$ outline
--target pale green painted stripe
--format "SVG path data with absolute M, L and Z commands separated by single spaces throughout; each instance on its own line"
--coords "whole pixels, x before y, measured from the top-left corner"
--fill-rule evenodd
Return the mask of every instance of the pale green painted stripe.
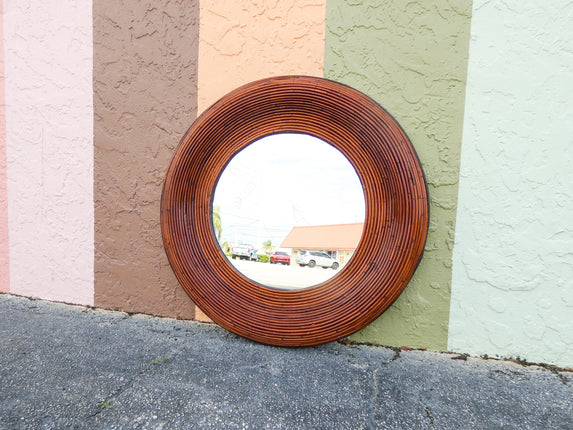
M 482 354 L 519 357 L 531 361 L 573 366 L 573 170 L 573 104 L 572 100 L 573 40 L 573 4 L 568 0 L 558 0 L 542 3 L 529 0 L 510 0 L 506 2 L 475 0 L 472 28 L 458 213 L 454 259 L 449 345 L 450 349 L 478 355 Z
M 431 201 L 430 230 L 424 257 L 412 280 L 400 297 L 379 319 L 353 337 L 354 340 L 397 346 L 404 345 L 442 350 L 446 349 L 450 298 L 452 249 L 454 236 L 464 102 L 471 14 L 471 0 L 452 2 L 445 0 L 430 3 L 370 0 L 366 1 L 327 0 L 325 63 L 325 77 L 350 85 L 375 99 L 397 119 L 414 144 L 426 173 Z

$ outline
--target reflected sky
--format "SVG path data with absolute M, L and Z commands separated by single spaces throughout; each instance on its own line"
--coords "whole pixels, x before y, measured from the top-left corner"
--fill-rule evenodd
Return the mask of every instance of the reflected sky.
M 260 249 L 262 242 L 270 239 L 275 247 L 279 246 L 293 226 L 363 222 L 365 209 L 362 187 L 352 166 L 340 151 L 318 138 L 304 134 L 283 133 L 271 135 L 254 142 L 235 156 L 223 171 L 215 190 L 214 205 L 219 205 L 223 227 L 221 242 L 241 242 L 250 243 Z

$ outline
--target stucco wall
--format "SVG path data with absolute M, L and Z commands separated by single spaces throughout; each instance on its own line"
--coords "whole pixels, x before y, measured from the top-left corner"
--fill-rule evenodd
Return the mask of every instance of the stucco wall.
M 11 293 L 82 304 L 93 304 L 93 171 L 92 28 L 91 2 L 78 0 L 4 0 L 4 53 L 8 200 L 10 271 Z
M 474 0 L 459 199 L 454 259 L 449 349 L 471 353 L 510 356 L 569 365 L 573 362 L 573 152 L 573 106 L 571 102 L 573 59 L 572 40 L 573 2 L 564 0 L 542 3 L 531 1 L 490 2 Z
M 201 0 L 198 97 L 199 113 L 230 91 L 244 84 L 267 77 L 292 74 L 322 76 L 323 71 L 324 39 L 324 28 L 326 0 L 289 0 L 270 4 L 266 2 L 233 2 L 217 0 Z M 205 321 L 209 320 L 198 307 L 195 318 Z
M 8 230 L 9 226 L 8 221 L 7 180 L 6 147 L 6 129 L 5 106 L 5 89 L 4 56 L 4 23 L 3 0 L 0 0 L 0 292 L 9 292 L 10 288 L 9 273 L 9 239 Z
M 45 299 L 184 318 L 202 317 L 177 282 L 164 253 L 159 224 L 159 201 L 166 168 L 177 144 L 198 113 L 232 89 L 256 79 L 283 74 L 319 75 L 353 86 L 379 102 L 399 121 L 415 146 L 427 176 L 430 200 L 430 228 L 423 261 L 404 293 L 378 320 L 351 338 L 358 341 L 513 357 L 573 366 L 573 307 L 572 150 L 573 30 L 573 1 L 559 0 L 550 3 L 476 0 L 424 2 L 333 0 L 290 0 L 275 2 L 93 0 L 1 0 L 0 91 L 0 290 Z
M 255 80 L 277 75 L 299 74 L 322 76 L 324 52 L 324 28 L 326 0 L 283 0 L 279 2 L 255 2 L 212 0 L 201 0 L 199 66 L 199 112 L 201 112 L 227 93 L 239 86 Z
M 302 74 L 316 76 L 322 76 L 324 53 L 324 27 L 326 0 L 289 0 L 277 2 L 235 2 L 223 0 L 202 0 L 201 5 L 201 42 L 199 50 L 199 113 L 204 110 L 231 90 L 252 81 L 273 76 Z
M 354 340 L 439 349 L 446 349 L 451 279 L 451 261 L 455 223 L 459 165 L 471 12 L 471 1 L 452 2 L 445 0 L 430 3 L 397 1 L 380 2 L 375 0 L 363 1 L 329 0 L 327 12 L 325 77 L 353 86 L 378 102 L 394 116 L 410 138 L 421 160 L 429 187 L 430 206 L 430 227 L 423 259 L 411 282 L 392 306 L 377 320 L 359 333 L 353 336 Z
M 95 197 L 95 302 L 97 306 L 185 318 L 194 317 L 194 306 L 177 282 L 166 258 L 160 233 L 159 204 L 163 180 L 170 157 L 183 134 L 196 117 L 197 101 L 197 63 L 199 2 L 172 2 L 168 0 L 153 2 L 134 0 L 94 0 L 94 73 Z

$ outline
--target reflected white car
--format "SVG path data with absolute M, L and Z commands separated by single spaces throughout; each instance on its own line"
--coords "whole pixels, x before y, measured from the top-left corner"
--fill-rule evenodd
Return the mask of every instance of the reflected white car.
M 232 259 L 236 259 L 236 258 L 248 260 L 257 261 L 258 259 L 258 254 L 256 249 L 252 245 L 246 244 L 240 244 L 232 248 Z
M 296 263 L 303 267 L 307 266 L 313 268 L 311 267 L 319 266 L 325 268 L 331 268 L 335 270 L 339 268 L 339 264 L 336 259 L 330 256 L 326 253 L 322 251 L 300 251 L 296 257 Z

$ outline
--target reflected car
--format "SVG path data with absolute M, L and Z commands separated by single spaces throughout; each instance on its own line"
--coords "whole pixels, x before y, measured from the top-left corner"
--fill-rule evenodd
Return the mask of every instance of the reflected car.
M 281 264 L 290 265 L 290 260 L 291 262 L 290 256 L 285 252 L 279 251 L 275 251 L 270 257 L 270 263 L 273 264 Z
M 239 258 L 240 259 L 256 261 L 258 260 L 258 254 L 256 249 L 252 245 L 246 244 L 238 244 L 240 245 L 233 246 L 231 251 L 231 255 L 233 259 Z
M 321 251 L 307 251 L 301 251 L 297 254 L 296 258 L 296 262 L 299 266 L 303 267 L 307 266 L 313 268 L 311 267 L 319 266 L 325 268 L 331 268 L 335 270 L 339 268 L 339 264 L 336 259 L 332 257 L 325 252 Z

